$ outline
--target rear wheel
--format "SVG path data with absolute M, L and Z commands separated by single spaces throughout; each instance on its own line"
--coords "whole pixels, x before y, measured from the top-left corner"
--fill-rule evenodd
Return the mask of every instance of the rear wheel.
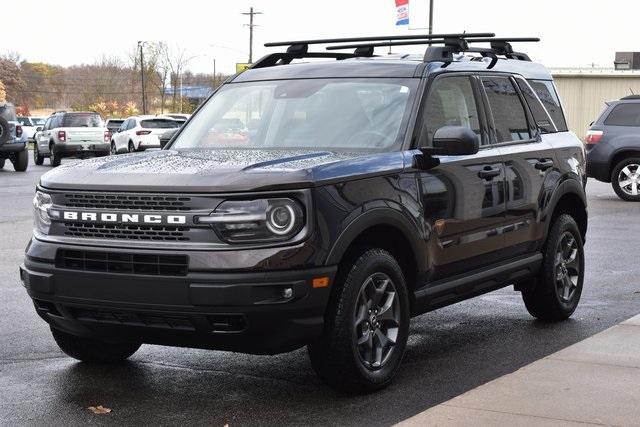
M 620 198 L 627 201 L 640 201 L 640 158 L 627 158 L 617 164 L 613 170 L 611 180 L 613 189 Z
M 584 252 L 582 238 L 578 227 L 574 219 L 569 215 L 564 214 L 557 217 L 551 227 L 545 246 L 543 263 L 539 275 L 532 286 L 525 287 L 522 293 L 526 308 L 532 316 L 548 321 L 560 321 L 569 318 L 576 309 L 580 299 L 583 286 L 584 274 Z
M 56 152 L 55 146 L 52 144 L 50 147 L 50 162 L 51 166 L 56 167 L 60 165 L 61 161 L 60 154 Z
M 117 153 L 117 149 L 114 141 L 111 142 L 110 154 L 112 155 L 116 155 Z
M 135 148 L 133 142 L 129 141 L 128 146 L 128 152 L 131 153 L 135 151 Z
M 34 162 L 36 165 L 42 165 L 44 161 L 44 156 L 43 156 L 40 154 L 37 142 L 35 143 L 34 144 L 34 148 L 33 152 Z
M 79 337 L 51 328 L 53 336 L 57 344 L 63 352 L 69 356 L 81 361 L 87 362 L 110 363 L 122 362 L 135 353 L 140 347 L 140 343 L 117 343 L 107 342 L 91 338 Z
M 312 366 L 321 378 L 332 387 L 346 391 L 362 393 L 371 392 L 387 386 L 395 376 L 403 357 L 408 336 L 409 318 L 409 307 L 407 290 L 403 273 L 398 263 L 389 252 L 379 249 L 370 249 L 359 257 L 344 279 L 343 283 L 335 283 L 336 288 L 326 315 L 326 327 L 323 336 L 308 346 Z
M 28 152 L 26 149 L 17 153 L 16 152 L 15 159 L 12 161 L 15 171 L 19 172 L 23 172 L 27 170 L 28 166 L 28 161 L 29 157 Z
M 5 164 L 5 160 L 7 159 L 0 159 L 0 169 L 3 169 Z

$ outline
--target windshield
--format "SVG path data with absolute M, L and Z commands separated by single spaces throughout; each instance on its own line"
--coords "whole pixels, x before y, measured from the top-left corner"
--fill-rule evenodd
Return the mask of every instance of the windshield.
M 64 115 L 62 127 L 103 127 L 103 123 L 101 118 L 98 114 L 88 113 L 71 113 Z
M 314 79 L 237 83 L 225 85 L 202 108 L 185 127 L 171 147 L 175 149 L 196 148 L 216 149 L 220 148 L 309 149 L 385 151 L 400 145 L 417 85 L 417 79 Z
M 40 118 L 32 117 L 31 120 L 35 127 L 36 126 L 40 126 L 44 125 L 45 121 L 45 119 L 44 118 Z
M 167 129 L 176 128 L 180 126 L 178 122 L 174 120 L 158 119 L 152 119 L 148 120 L 141 120 L 141 128 L 154 129 Z

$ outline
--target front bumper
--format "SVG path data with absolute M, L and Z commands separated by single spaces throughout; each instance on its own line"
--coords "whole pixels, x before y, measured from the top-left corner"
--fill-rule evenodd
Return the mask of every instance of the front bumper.
M 176 276 L 118 273 L 61 268 L 55 261 L 27 256 L 20 270 L 20 277 L 40 316 L 53 327 L 75 335 L 99 338 L 108 341 L 132 341 L 155 344 L 236 351 L 259 354 L 274 354 L 299 348 L 320 335 L 323 329 L 325 308 L 328 302 L 330 287 L 314 288 L 311 281 L 317 277 L 329 277 L 333 283 L 336 267 L 322 267 L 291 271 L 244 272 L 188 271 L 186 275 Z

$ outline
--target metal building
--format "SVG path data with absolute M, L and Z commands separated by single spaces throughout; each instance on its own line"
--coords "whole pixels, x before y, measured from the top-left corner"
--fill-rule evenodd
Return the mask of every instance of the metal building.
M 606 101 L 615 100 L 632 93 L 640 94 L 640 70 L 620 70 L 596 68 L 586 69 L 551 69 L 560 96 L 564 107 L 567 118 L 569 129 L 583 139 L 591 122 L 595 120 L 603 109 Z

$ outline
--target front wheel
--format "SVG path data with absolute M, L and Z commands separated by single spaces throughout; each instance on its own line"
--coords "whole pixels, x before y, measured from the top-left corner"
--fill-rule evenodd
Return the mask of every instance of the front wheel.
M 626 201 L 640 201 L 640 158 L 627 158 L 617 164 L 614 168 L 611 178 L 612 186 L 617 195 L 622 199 Z
M 326 327 L 322 337 L 308 346 L 312 366 L 321 378 L 332 387 L 349 392 L 364 393 L 375 391 L 387 386 L 393 379 L 399 367 L 405 351 L 409 326 L 409 307 L 407 290 L 403 273 L 398 263 L 389 252 L 379 249 L 370 249 L 360 256 L 351 268 L 342 283 L 335 283 L 336 290 L 333 294 L 326 317 Z
M 135 353 L 140 347 L 140 343 L 113 343 L 91 338 L 79 337 L 51 328 L 54 339 L 62 351 L 69 356 L 81 361 L 87 362 L 108 363 L 117 363 L 125 360 Z
M 544 321 L 560 321 L 569 318 L 577 308 L 582 292 L 585 267 L 583 241 L 578 227 L 574 219 L 569 215 L 564 214 L 557 217 L 551 227 L 545 246 L 543 263 L 539 274 L 533 285 L 524 288 L 522 294 L 525 305 L 531 315 Z

